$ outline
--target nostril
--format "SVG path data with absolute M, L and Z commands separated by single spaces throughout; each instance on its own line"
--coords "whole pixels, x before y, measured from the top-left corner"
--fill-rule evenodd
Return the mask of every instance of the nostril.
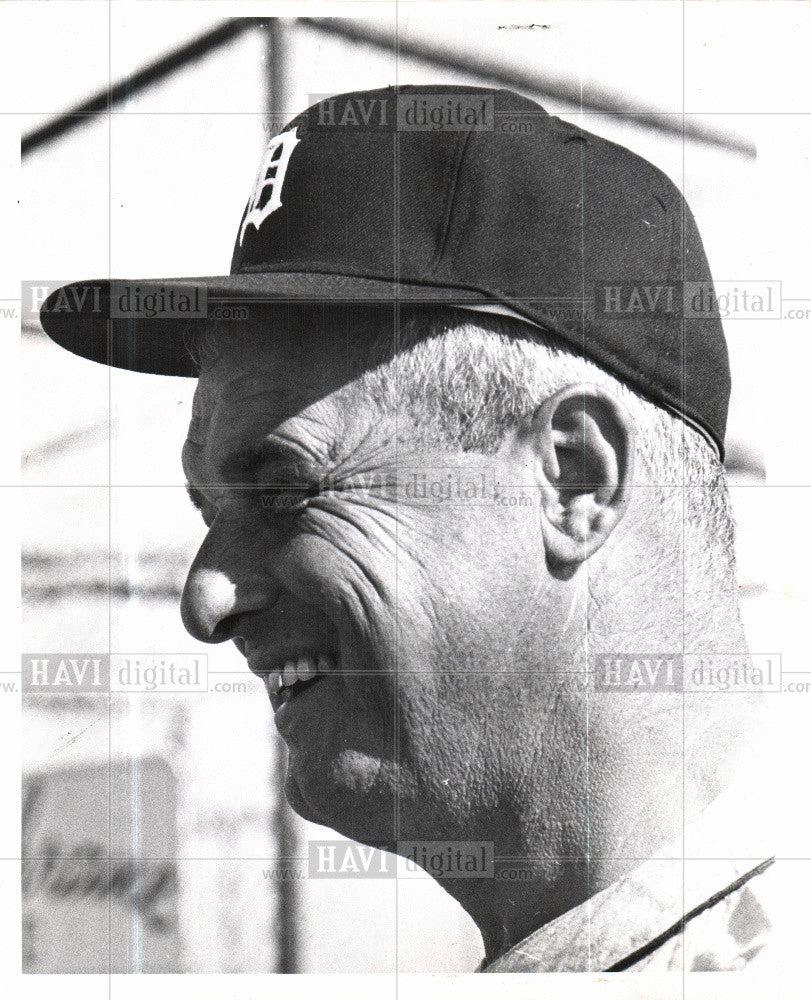
M 233 614 L 227 616 L 219 621 L 211 631 L 209 641 L 213 643 L 220 643 L 232 639 L 237 633 L 237 623 L 239 615 Z

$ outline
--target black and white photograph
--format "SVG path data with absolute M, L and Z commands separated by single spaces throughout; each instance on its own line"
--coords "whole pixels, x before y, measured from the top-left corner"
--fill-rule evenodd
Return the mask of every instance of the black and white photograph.
M 9 0 L 0 6 L 3 235 L 2 261 L 4 598 L 10 616 L 0 687 L 4 755 L 1 994 L 17 998 L 252 998 L 600 997 L 642 1000 L 801 1000 L 809 997 L 811 681 L 808 510 L 811 499 L 811 78 L 809 5 L 787 0 L 597 0 L 271 3 L 254 0 Z

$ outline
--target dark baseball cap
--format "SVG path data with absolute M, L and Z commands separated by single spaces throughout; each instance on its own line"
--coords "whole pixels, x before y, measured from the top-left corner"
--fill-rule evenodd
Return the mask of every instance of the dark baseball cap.
M 658 168 L 626 149 L 547 113 L 540 105 L 513 92 L 486 88 L 402 86 L 343 94 L 321 100 L 293 119 L 269 141 L 238 230 L 228 276 L 78 282 L 52 292 L 41 309 L 41 324 L 53 340 L 73 353 L 108 365 L 150 373 L 195 376 L 196 368 L 185 347 L 189 326 L 209 321 L 233 303 L 385 303 L 449 305 L 509 313 L 549 332 L 657 404 L 681 416 L 722 453 L 730 389 L 728 355 L 705 252 L 694 219 L 679 190 Z

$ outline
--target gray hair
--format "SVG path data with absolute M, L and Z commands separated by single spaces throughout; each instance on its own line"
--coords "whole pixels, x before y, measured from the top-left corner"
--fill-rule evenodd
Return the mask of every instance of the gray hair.
M 598 385 L 618 398 L 628 411 L 636 429 L 635 486 L 649 491 L 674 550 L 668 553 L 689 565 L 691 576 L 698 571 L 705 586 L 729 588 L 734 576 L 734 524 L 723 465 L 706 439 L 680 418 L 647 399 L 554 336 L 509 317 L 444 308 L 404 311 L 398 330 L 395 356 L 368 369 L 359 381 L 360 391 L 388 412 L 397 407 L 410 416 L 419 432 L 434 440 L 465 450 L 491 454 L 497 451 L 508 431 L 530 418 L 543 400 L 567 385 L 580 382 Z
M 358 310 L 358 324 L 385 328 L 371 343 L 363 337 L 362 376 L 346 391 L 359 393 L 383 413 L 406 413 L 424 441 L 491 455 L 497 451 L 508 432 L 530 418 L 544 399 L 571 383 L 593 383 L 612 393 L 626 408 L 636 430 L 635 487 L 649 492 L 669 549 L 665 554 L 675 566 L 689 567 L 692 590 L 700 580 L 710 590 L 734 587 L 734 524 L 723 465 L 704 437 L 678 417 L 649 400 L 554 336 L 516 319 L 446 307 L 403 307 L 393 339 L 390 312 L 382 323 L 370 310 Z M 237 332 L 227 325 L 212 327 L 187 339 L 187 347 L 201 368 L 213 363 L 222 345 L 221 335 Z

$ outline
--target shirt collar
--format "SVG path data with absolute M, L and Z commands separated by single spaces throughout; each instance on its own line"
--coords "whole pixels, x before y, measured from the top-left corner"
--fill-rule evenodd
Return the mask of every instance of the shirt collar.
M 666 847 L 614 884 L 540 928 L 479 971 L 490 973 L 513 972 L 568 972 L 605 971 L 650 943 L 698 909 L 751 872 L 770 857 L 771 851 L 766 848 L 768 836 L 755 822 L 747 804 L 751 799 L 731 791 L 714 802 L 696 823 L 685 829 L 684 837 Z M 730 858 L 730 831 L 746 829 L 746 849 L 735 858 Z

